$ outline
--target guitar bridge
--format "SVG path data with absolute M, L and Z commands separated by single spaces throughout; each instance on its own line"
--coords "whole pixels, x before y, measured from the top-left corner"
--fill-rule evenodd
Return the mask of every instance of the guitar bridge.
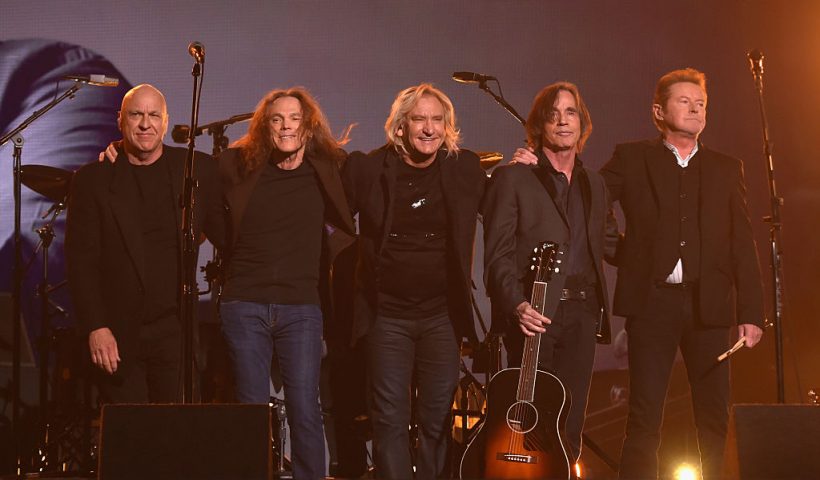
M 518 454 L 510 453 L 506 453 L 498 452 L 496 456 L 497 460 L 516 463 L 533 464 L 537 463 L 537 457 L 529 455 Z

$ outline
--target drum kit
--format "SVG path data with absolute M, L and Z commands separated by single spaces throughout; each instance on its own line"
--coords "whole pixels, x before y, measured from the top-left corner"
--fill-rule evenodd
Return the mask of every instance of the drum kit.
M 72 391 L 75 381 L 74 362 L 68 358 L 77 349 L 68 347 L 64 344 L 71 341 L 70 329 L 53 328 L 51 319 L 56 315 L 66 315 L 66 311 L 49 298 L 54 291 L 66 285 L 67 281 L 63 280 L 55 285 L 49 285 L 49 250 L 55 235 L 54 224 L 67 207 L 68 194 L 73 172 L 46 165 L 21 165 L 19 183 L 54 203 L 40 217 L 45 223 L 34 230 L 40 239 L 27 263 L 22 268 L 22 272 L 27 271 L 40 254 L 42 269 L 41 279 L 36 288 L 36 295 L 40 305 L 40 336 L 37 342 L 38 360 L 38 388 L 39 404 L 36 410 L 36 432 L 31 436 L 26 435 L 28 447 L 20 446 L 20 459 L 27 469 L 36 471 L 81 470 L 88 468 L 91 461 L 88 444 L 83 432 L 86 421 L 74 409 L 77 398 L 63 398 L 77 394 Z M 53 376 L 48 372 L 53 364 Z

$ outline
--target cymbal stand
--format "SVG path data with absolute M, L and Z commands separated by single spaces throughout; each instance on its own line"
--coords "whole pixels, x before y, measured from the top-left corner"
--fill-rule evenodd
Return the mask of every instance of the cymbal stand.
M 65 208 L 65 204 L 63 200 L 54 205 L 45 216 L 51 215 L 50 220 L 36 231 L 40 239 L 40 244 L 37 248 L 42 247 L 42 282 L 37 289 L 37 294 L 40 298 L 41 312 L 41 329 L 39 341 L 39 389 L 41 449 L 40 464 L 40 471 L 45 471 L 52 462 L 52 453 L 49 444 L 50 411 L 49 406 L 49 370 L 53 336 L 50 318 L 52 314 L 51 309 L 52 304 L 49 298 L 49 294 L 52 290 L 49 285 L 48 278 L 49 248 L 55 236 L 52 226 L 57 217 Z M 62 309 L 57 308 L 58 312 Z
M 42 108 L 36 111 L 15 128 L 0 138 L 0 147 L 10 141 L 14 143 L 13 159 L 14 238 L 14 257 L 12 305 L 13 335 L 12 366 L 12 435 L 16 451 L 15 454 L 17 474 L 25 473 L 20 453 L 20 446 L 22 442 L 22 435 L 20 423 L 20 397 L 21 367 L 20 363 L 22 322 L 21 307 L 22 263 L 21 209 L 21 162 L 24 140 L 22 133 L 28 126 L 65 99 L 73 97 L 86 84 L 77 82 L 65 92 L 51 101 Z

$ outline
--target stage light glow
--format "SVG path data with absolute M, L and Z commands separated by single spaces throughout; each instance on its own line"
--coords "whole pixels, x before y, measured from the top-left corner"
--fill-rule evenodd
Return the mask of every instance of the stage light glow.
M 698 469 L 687 463 L 683 463 L 677 467 L 674 473 L 674 480 L 699 480 L 700 478 L 698 473 Z
M 576 462 L 574 465 L 576 478 L 579 479 L 583 478 L 582 477 L 582 467 L 580 462 Z

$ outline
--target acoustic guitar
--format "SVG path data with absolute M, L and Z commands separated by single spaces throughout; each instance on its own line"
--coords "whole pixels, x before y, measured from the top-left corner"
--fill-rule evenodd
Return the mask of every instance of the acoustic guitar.
M 485 418 L 463 454 L 459 468 L 460 478 L 527 479 L 571 479 L 573 474 L 564 438 L 564 427 L 571 400 L 569 393 L 555 375 L 538 369 L 538 355 L 542 333 L 525 337 L 521 367 L 501 370 L 491 378 L 486 390 L 487 408 Z M 549 281 L 553 273 L 558 271 L 563 253 L 554 242 L 543 242 L 535 248 L 530 268 L 534 274 L 531 302 L 533 308 L 543 315 L 548 293 L 554 293 L 549 290 Z

